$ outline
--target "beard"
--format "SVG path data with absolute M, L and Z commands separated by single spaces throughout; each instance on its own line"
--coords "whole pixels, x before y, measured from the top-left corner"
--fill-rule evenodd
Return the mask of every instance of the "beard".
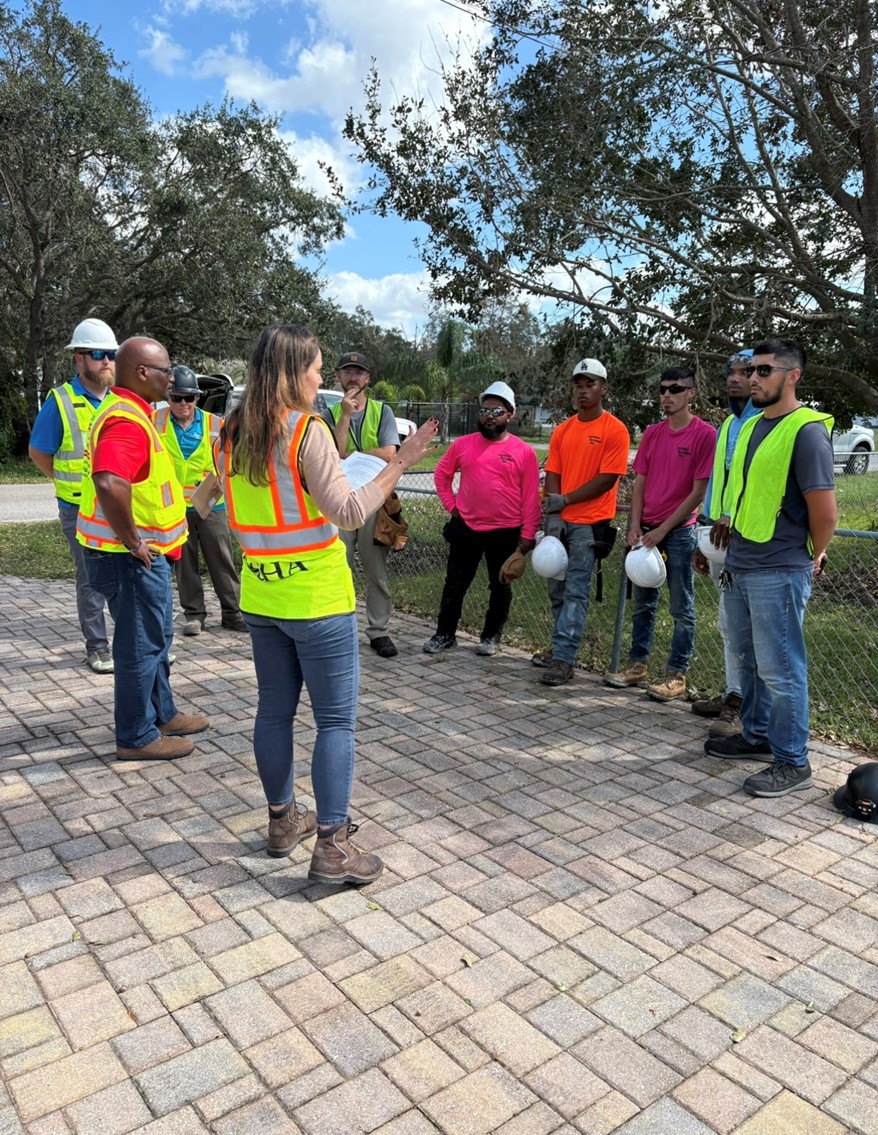
M 773 392 L 754 393 L 750 395 L 753 406 L 763 408 L 776 404 L 780 401 L 783 393 L 783 385 Z
M 480 419 L 477 423 L 477 427 L 482 436 L 487 440 L 495 440 L 506 430 L 506 425 L 493 421 L 485 422 Z

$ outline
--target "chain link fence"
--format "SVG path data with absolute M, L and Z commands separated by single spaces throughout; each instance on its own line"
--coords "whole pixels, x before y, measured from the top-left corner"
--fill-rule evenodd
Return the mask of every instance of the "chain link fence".
M 820 736 L 878 750 L 878 473 L 838 476 L 839 528 L 831 546 L 828 570 L 815 583 L 805 625 L 808 645 L 812 727 Z M 425 639 L 433 633 L 448 553 L 441 531 L 447 516 L 433 490 L 432 473 L 408 472 L 400 492 L 409 529 L 408 545 L 388 558 L 388 576 L 396 608 L 427 619 Z M 604 564 L 603 602 L 592 598 L 578 663 L 590 672 L 606 673 L 611 667 L 618 604 L 625 601 L 622 536 Z M 695 577 L 697 620 L 696 650 L 689 670 L 691 696 L 712 696 L 723 691 L 723 657 L 717 626 L 717 590 L 710 578 Z M 513 605 L 503 640 L 529 651 L 546 648 L 550 644 L 551 620 L 545 582 L 529 569 L 513 586 Z M 465 601 L 460 629 L 479 635 L 487 602 L 487 581 L 483 563 Z M 665 587 L 659 604 L 651 677 L 662 677 L 672 629 Z M 630 640 L 630 602 L 623 613 L 621 651 L 624 662 Z M 362 596 L 364 581 L 359 570 L 354 574 L 358 593 Z M 616 522 L 623 533 L 627 518 L 621 512 Z M 627 484 L 620 487 L 620 504 L 627 499 Z

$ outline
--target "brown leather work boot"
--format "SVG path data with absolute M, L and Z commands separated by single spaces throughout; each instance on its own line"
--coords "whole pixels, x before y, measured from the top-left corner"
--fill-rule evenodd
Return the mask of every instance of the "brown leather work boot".
M 318 834 L 308 874 L 310 880 L 328 885 L 361 884 L 372 882 L 380 876 L 384 865 L 377 855 L 363 853 L 350 842 L 350 838 L 358 829 L 359 825 L 349 822 L 322 835 Z
M 190 754 L 194 748 L 193 742 L 185 738 L 159 736 L 147 745 L 139 748 L 116 747 L 116 760 L 135 761 L 140 760 L 147 761 L 176 759 Z
M 316 833 L 317 824 L 315 812 L 304 809 L 299 810 L 292 804 L 289 811 L 282 816 L 269 818 L 267 853 L 270 857 L 281 857 L 287 855 L 303 840 Z
M 163 724 L 159 724 L 158 728 L 161 734 L 168 737 L 181 736 L 200 732 L 207 729 L 209 722 L 207 716 L 200 714 L 186 714 L 179 710 L 171 720 Z

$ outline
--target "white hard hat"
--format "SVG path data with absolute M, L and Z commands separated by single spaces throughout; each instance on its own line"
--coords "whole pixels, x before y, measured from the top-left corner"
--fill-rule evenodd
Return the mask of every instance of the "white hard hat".
M 553 536 L 545 536 L 537 545 L 532 554 L 532 566 L 535 573 L 543 578 L 554 579 L 564 579 L 568 562 L 567 552 L 559 539 Z
M 70 342 L 65 349 L 72 350 L 118 350 L 119 345 L 111 328 L 101 320 L 93 318 L 89 318 L 82 321 L 76 326 Z
M 495 397 L 505 402 L 510 408 L 514 412 L 516 408 L 515 396 L 510 386 L 506 383 L 502 381 L 496 381 L 489 386 L 480 394 L 479 399 L 480 405 L 486 397 Z
M 710 541 L 710 533 L 712 529 L 712 525 L 703 525 L 698 527 L 697 531 L 698 547 L 707 560 L 714 563 L 721 564 L 725 562 L 726 554 L 726 549 L 717 547 Z
M 645 588 L 659 588 L 666 580 L 666 568 L 664 559 L 656 547 L 646 547 L 639 545 L 628 553 L 625 559 L 625 568 L 627 576 L 635 585 Z

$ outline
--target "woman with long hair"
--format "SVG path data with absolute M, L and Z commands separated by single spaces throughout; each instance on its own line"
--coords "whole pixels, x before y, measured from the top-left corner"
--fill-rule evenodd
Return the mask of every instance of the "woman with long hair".
M 369 883 L 384 869 L 378 856 L 363 853 L 349 841 L 357 826 L 350 822 L 349 809 L 354 760 L 354 733 L 359 670 L 353 582 L 336 528 L 357 529 L 396 486 L 403 472 L 422 458 L 436 433 L 437 422 L 431 419 L 401 444 L 395 456 L 370 483 L 352 491 L 341 469 L 338 451 L 328 427 L 310 411 L 321 380 L 322 355 L 315 336 L 302 327 L 283 325 L 265 328 L 254 347 L 244 397 L 226 419 L 218 443 L 217 465 L 227 503 L 230 526 L 245 554 L 240 604 L 251 638 L 258 685 L 258 705 L 253 738 L 256 764 L 269 807 L 268 854 L 279 858 L 317 832 L 308 878 L 326 884 Z M 295 806 L 292 728 L 303 683 L 307 687 L 317 731 L 310 768 L 317 814 Z

